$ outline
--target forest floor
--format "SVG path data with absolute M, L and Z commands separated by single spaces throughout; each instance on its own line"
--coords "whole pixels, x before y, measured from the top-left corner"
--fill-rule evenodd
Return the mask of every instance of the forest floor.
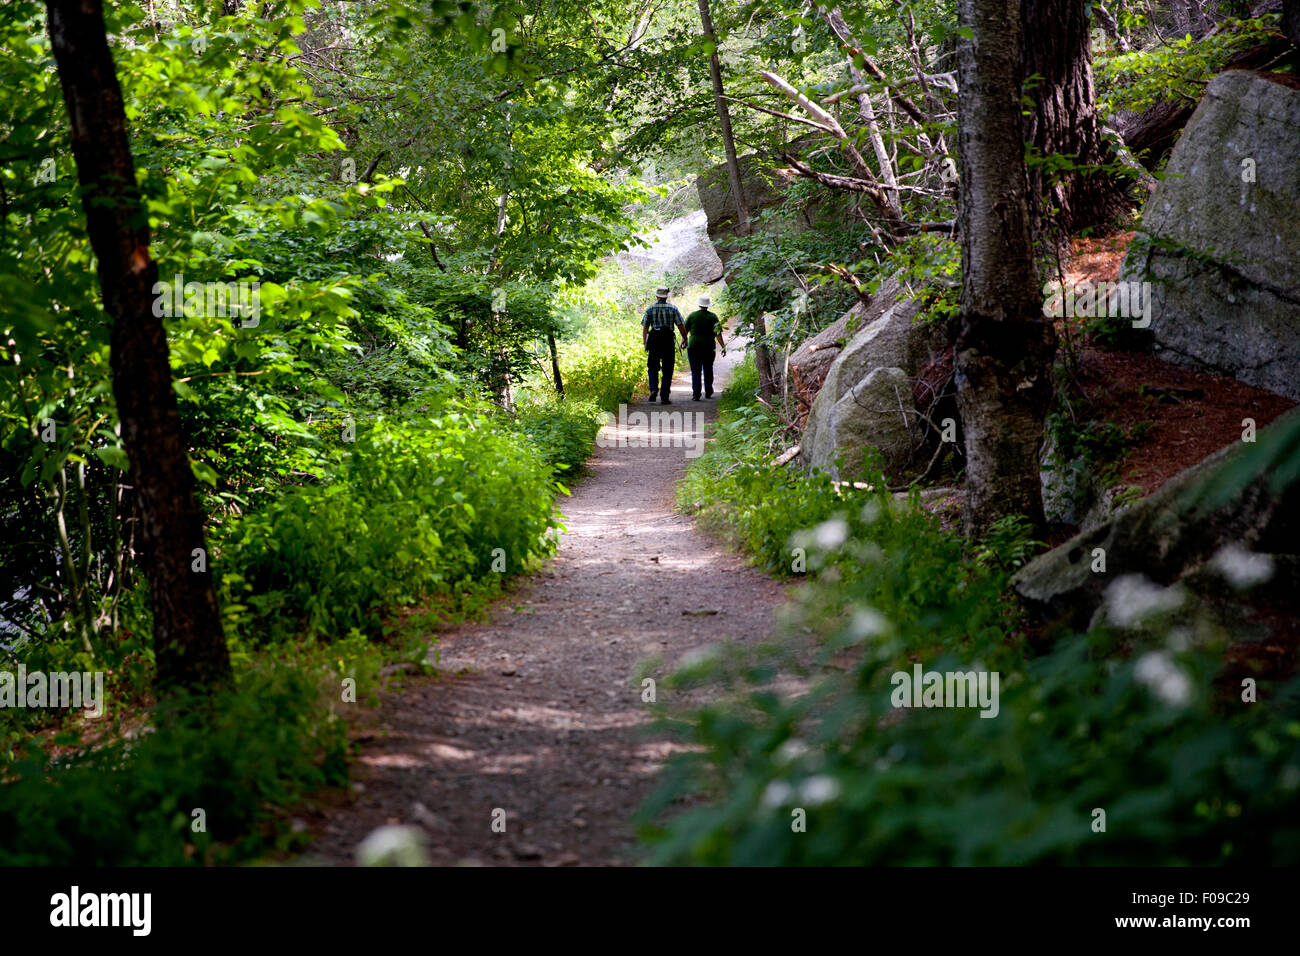
M 1078 364 L 1071 379 L 1073 399 L 1083 399 L 1091 417 L 1120 426 L 1127 438 L 1119 476 L 1125 484 L 1137 485 L 1146 496 L 1158 490 L 1164 483 L 1226 445 L 1241 440 L 1245 417 L 1251 418 L 1260 430 L 1297 404 L 1287 398 L 1225 376 L 1185 368 L 1162 360 L 1158 355 L 1084 345 L 1084 320 L 1078 320 L 1070 336 L 1076 344 Z M 1094 283 L 1118 281 L 1121 263 L 1135 233 L 1125 232 L 1108 237 L 1074 239 L 1065 275 L 1074 285 L 1085 279 Z M 1058 322 L 1058 335 L 1067 331 Z
M 398 823 L 423 828 L 434 865 L 608 865 L 633 863 L 634 836 L 628 820 L 649 793 L 672 744 L 649 729 L 652 708 L 643 701 L 642 676 L 654 677 L 663 703 L 662 679 L 685 654 L 724 641 L 758 642 L 770 635 L 786 589 L 717 541 L 702 535 L 675 507 L 675 486 L 717 410 L 717 399 L 742 351 L 738 346 L 718 358 L 715 399 L 692 402 L 684 353 L 679 354 L 671 405 L 653 411 L 684 414 L 677 447 L 641 447 L 647 428 L 631 426 L 616 433 L 629 439 L 626 447 L 597 447 L 586 476 L 560 504 L 566 527 L 555 558 L 494 606 L 486 622 L 460 625 L 438 635 L 438 677 L 410 677 L 352 729 L 359 747 L 351 799 L 304 821 L 315 838 L 300 863 L 353 864 L 356 847 L 375 827 Z M 493 813 L 505 811 L 506 832 L 493 832 Z M 653 409 L 644 399 L 629 406 L 629 414 Z

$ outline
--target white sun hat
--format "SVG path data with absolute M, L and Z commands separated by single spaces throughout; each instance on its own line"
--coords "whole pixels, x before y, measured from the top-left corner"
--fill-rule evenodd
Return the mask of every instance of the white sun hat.
M 701 308 L 708 308 L 711 304 L 711 298 L 708 296 L 700 296 L 697 301 L 697 305 Z
M 655 293 L 657 297 L 665 297 L 669 295 L 671 290 L 668 286 L 660 286 L 656 288 Z

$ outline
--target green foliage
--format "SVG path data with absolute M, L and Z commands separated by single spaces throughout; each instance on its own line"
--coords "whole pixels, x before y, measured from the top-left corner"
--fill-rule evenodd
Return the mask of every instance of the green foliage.
M 601 408 L 592 403 L 570 399 L 562 400 L 552 399 L 523 404 L 517 408 L 515 421 L 519 430 L 529 438 L 557 476 L 568 476 L 578 472 L 593 450 L 597 432 L 606 420 Z
M 339 681 L 325 679 L 317 668 L 278 665 L 248 672 L 237 690 L 206 700 L 172 699 L 138 716 L 148 722 L 135 728 L 130 737 L 96 742 L 80 741 L 68 731 L 59 740 L 78 749 L 51 759 L 35 745 L 3 768 L 7 783 L 0 789 L 0 866 L 53 866 L 189 865 L 233 862 L 292 845 L 295 839 L 273 809 L 345 780 L 347 741 L 344 723 L 334 708 L 322 705 L 323 694 L 337 702 Z M 194 810 L 204 811 L 206 832 L 196 832 Z
M 646 379 L 646 357 L 638 339 L 630 342 L 628 335 L 595 334 L 586 336 L 565 352 L 560 364 L 567 398 L 588 403 L 606 411 L 614 412 L 620 404 L 627 404 Z
M 357 425 L 356 442 L 333 479 L 287 490 L 264 510 L 242 517 L 218 543 L 217 570 L 226 588 L 226 610 L 231 627 L 256 639 L 299 634 L 338 637 L 355 630 L 372 637 L 381 634 L 384 613 L 447 592 L 468 594 L 492 589 L 508 575 L 524 570 L 554 547 L 548 530 L 557 526 L 552 504 L 555 488 L 550 469 L 532 443 L 475 411 L 449 411 L 403 423 L 381 419 Z
M 1098 107 L 1103 116 L 1128 110 L 1140 112 L 1160 101 L 1181 100 L 1192 106 L 1199 102 L 1210 79 L 1224 68 L 1232 57 L 1277 36 L 1279 15 L 1273 13 L 1257 19 L 1229 19 L 1217 24 L 1214 31 L 1198 39 L 1187 36 L 1146 49 L 1100 57 L 1094 67 L 1099 96 Z
M 899 643 L 925 636 L 890 617 L 887 639 L 860 646 L 858 661 L 799 699 L 781 700 L 757 685 L 735 700 L 704 709 L 688 742 L 704 751 L 682 759 L 673 782 L 649 808 L 653 813 L 685 789 L 708 788 L 715 801 L 677 817 L 664 829 L 653 827 L 653 862 L 749 865 L 1119 865 L 1294 864 L 1300 857 L 1300 828 L 1290 810 L 1300 783 L 1300 708 L 1294 683 L 1265 703 L 1223 708 L 1202 690 L 1176 705 L 1138 678 L 1144 657 L 1117 664 L 1090 653 L 1085 639 L 1066 640 L 1048 655 L 1001 672 L 998 715 L 985 720 L 974 710 L 914 709 L 901 713 L 891 704 L 890 672 L 912 670 L 895 659 Z M 1167 658 L 1194 687 L 1207 687 L 1218 662 L 1208 653 L 1182 652 Z M 927 670 L 970 670 L 972 654 L 924 656 Z M 960 613 L 970 605 L 957 604 L 926 620 L 926 626 L 960 627 Z M 807 812 L 806 832 L 791 832 L 794 806 Z M 1105 811 L 1105 832 L 1094 832 L 1097 808 Z M 771 672 L 756 667 L 747 684 L 755 685 Z
M 1045 548 L 1044 543 L 1033 538 L 1034 530 L 1032 523 L 1022 515 L 1008 515 L 994 522 L 984 540 L 979 543 L 972 554 L 972 560 L 986 569 L 998 569 L 1009 574 L 1014 573 L 1036 554 Z
M 1098 418 L 1077 418 L 1066 406 L 1049 412 L 1046 430 L 1052 442 L 1048 465 L 1050 469 L 1064 472 L 1071 481 L 1099 479 L 1104 488 L 1119 483 L 1130 451 L 1146 437 L 1155 423 L 1148 421 L 1139 422 L 1127 430 L 1113 421 Z
M 1300 860 L 1300 829 L 1289 810 L 1300 787 L 1300 680 L 1262 690 L 1261 702 L 1242 705 L 1232 684 L 1226 697 L 1212 691 L 1224 648 L 1211 644 L 1188 649 L 1157 627 L 1141 643 L 1099 630 L 1086 637 L 1061 635 L 1041 654 L 1026 643 L 1017 605 L 1007 592 L 1009 576 L 1041 547 L 1023 517 L 1003 519 L 974 552 L 919 506 L 919 491 L 903 502 L 883 490 L 835 489 L 824 476 L 770 468 L 760 422 L 739 405 L 717 429 L 735 441 L 716 440 L 692 467 L 684 494 L 734 533 L 755 557 L 773 572 L 790 573 L 803 553 L 809 578 L 783 640 L 755 650 L 734 648 L 679 670 L 666 683 L 671 690 L 713 685 L 715 702 L 685 711 L 662 710 L 663 727 L 682 749 L 638 817 L 649 863 L 677 865 L 1200 865 L 1222 863 L 1293 864 Z M 917 662 L 927 671 L 995 671 L 999 676 L 998 714 L 984 719 L 978 709 L 896 708 L 897 673 L 910 681 Z M 1286 422 L 1254 460 L 1291 462 L 1296 429 Z M 1112 446 L 1119 438 L 1106 430 L 1075 434 L 1074 455 Z M 773 681 L 793 672 L 807 692 L 779 695 Z M 1095 831 L 1096 808 L 1106 811 L 1105 832 Z M 1107 655 L 1124 645 L 1128 659 Z
M 835 321 L 857 301 L 854 292 L 835 278 L 821 271 L 822 264 L 843 258 L 845 252 L 871 246 L 870 232 L 860 225 L 848 225 L 825 207 L 817 207 L 822 220 L 816 229 L 803 228 L 804 204 L 810 199 L 808 185 L 800 182 L 786 192 L 782 206 L 764 211 L 754 234 L 729 240 L 739 248 L 728 262 L 727 300 L 741 320 L 735 329 L 753 339 L 753 318 L 767 313 L 767 344 L 782 351 L 796 349 L 799 342 Z M 803 283 L 808 285 L 808 292 L 802 295 Z
M 561 343 L 559 354 L 566 397 L 593 403 L 603 410 L 616 413 L 619 405 L 628 403 L 639 389 L 645 387 L 647 371 L 639 321 L 643 310 L 653 299 L 653 288 L 665 279 L 647 270 L 624 270 L 616 261 L 605 262 L 591 280 L 580 286 L 572 285 L 561 290 L 556 301 L 571 329 L 568 341 Z
M 918 294 L 924 306 L 915 321 L 927 325 L 943 327 L 959 314 L 959 300 L 961 281 L 961 248 L 945 235 L 932 233 L 923 233 L 905 239 L 890 253 L 890 265 L 898 267 L 892 274 L 897 276 L 907 289 L 924 290 Z M 870 282 L 869 287 L 873 294 L 878 291 L 884 280 L 883 274 Z

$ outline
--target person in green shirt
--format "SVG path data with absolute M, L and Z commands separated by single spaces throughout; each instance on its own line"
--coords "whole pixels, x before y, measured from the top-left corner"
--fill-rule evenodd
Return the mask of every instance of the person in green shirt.
M 701 398 L 702 380 L 706 398 L 713 398 L 713 386 L 715 350 L 714 343 L 726 354 L 722 333 L 722 323 L 718 316 L 709 310 L 711 299 L 707 296 L 701 296 L 697 302 L 698 309 L 685 318 L 684 326 L 687 336 L 686 349 L 691 370 L 693 399 L 698 402 Z

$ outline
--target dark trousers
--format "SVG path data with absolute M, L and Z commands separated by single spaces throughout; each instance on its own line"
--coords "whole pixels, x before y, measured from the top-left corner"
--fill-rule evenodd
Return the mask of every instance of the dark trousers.
M 701 377 L 703 381 L 704 391 L 711 395 L 713 391 L 713 386 L 715 351 L 710 342 L 708 346 L 688 347 L 687 351 L 691 372 L 693 397 L 699 398 L 701 394 Z
M 648 357 L 647 361 L 650 393 L 652 398 L 657 394 L 662 398 L 668 398 L 675 365 L 675 344 L 671 336 L 658 339 L 652 332 L 648 344 Z

